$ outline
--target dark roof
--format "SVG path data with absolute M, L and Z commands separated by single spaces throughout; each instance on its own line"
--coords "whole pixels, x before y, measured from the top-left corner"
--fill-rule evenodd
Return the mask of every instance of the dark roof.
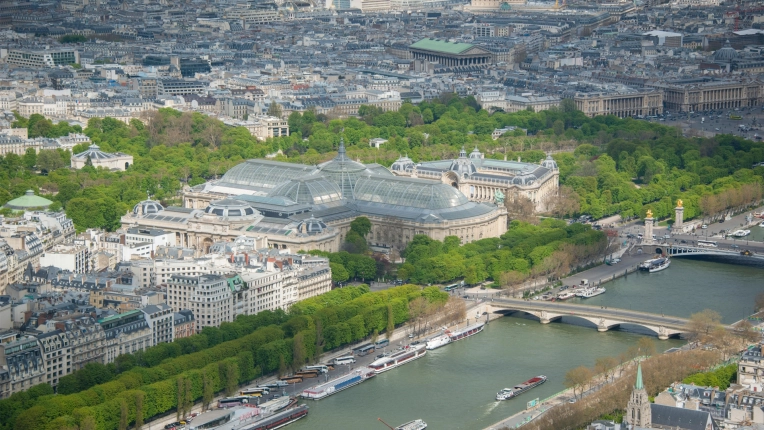
M 687 409 L 655 404 L 650 404 L 652 425 L 686 430 L 706 430 L 706 425 L 711 422 L 714 430 L 719 428 L 711 418 L 708 412 Z

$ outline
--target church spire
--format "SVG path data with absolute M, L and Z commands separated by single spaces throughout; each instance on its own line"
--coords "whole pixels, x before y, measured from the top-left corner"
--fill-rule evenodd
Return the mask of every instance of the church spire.
M 644 389 L 642 374 L 641 363 L 641 361 L 638 365 L 638 367 L 635 386 L 633 387 L 637 390 L 641 390 Z

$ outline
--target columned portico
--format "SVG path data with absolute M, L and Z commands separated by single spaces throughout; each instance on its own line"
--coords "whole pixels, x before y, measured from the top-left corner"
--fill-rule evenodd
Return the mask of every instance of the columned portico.
M 466 43 L 454 43 L 446 41 L 433 39 L 422 39 L 409 47 L 414 59 L 438 63 L 447 67 L 464 67 L 473 66 L 484 67 L 494 63 L 494 55 L 493 53 L 478 46 Z

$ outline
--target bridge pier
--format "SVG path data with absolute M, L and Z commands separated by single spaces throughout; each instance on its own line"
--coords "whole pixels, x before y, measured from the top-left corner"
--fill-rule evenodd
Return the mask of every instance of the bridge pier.
M 546 311 L 542 311 L 539 317 L 540 323 L 543 324 L 548 324 L 552 321 L 551 320 Z

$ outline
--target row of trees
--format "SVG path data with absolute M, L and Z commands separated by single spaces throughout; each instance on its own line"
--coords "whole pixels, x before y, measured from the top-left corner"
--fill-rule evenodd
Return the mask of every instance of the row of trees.
M 636 374 L 636 366 L 632 365 L 625 369 L 622 375 L 613 382 L 605 385 L 598 390 L 584 397 L 576 403 L 566 403 L 555 407 L 528 423 L 524 424 L 524 428 L 532 430 L 572 430 L 584 427 L 593 421 L 599 419 L 604 415 L 618 415 L 626 406 L 633 388 Z M 647 391 L 650 396 L 655 396 L 667 386 L 692 374 L 697 373 L 698 369 L 708 369 L 717 363 L 720 357 L 716 351 L 696 350 L 674 352 L 670 354 L 659 354 L 642 361 L 643 382 Z
M 625 365 L 638 357 L 651 356 L 655 354 L 656 350 L 656 346 L 653 339 L 646 337 L 641 337 L 635 345 L 633 345 L 616 357 L 609 356 L 597 358 L 593 367 L 579 366 L 568 371 L 565 376 L 564 383 L 565 387 L 572 390 L 575 398 L 577 398 L 593 385 L 614 382 L 617 376 L 622 376 L 625 369 Z
M 607 247 L 606 234 L 591 229 L 588 225 L 578 224 L 567 225 L 563 220 L 545 219 L 538 225 L 515 221 L 511 222 L 508 231 L 500 237 L 477 240 L 460 246 L 460 238 L 453 236 L 446 237 L 443 242 L 431 239 L 424 235 L 415 235 L 402 254 L 407 260 L 398 270 L 399 277 L 421 284 L 446 282 L 462 277 L 467 284 L 475 284 L 491 279 L 507 288 L 518 284 L 530 277 L 559 277 L 568 273 L 573 268 L 605 251 Z
M 297 307 L 289 318 L 281 312 L 265 312 L 252 316 L 242 316 L 232 323 L 224 323 L 219 329 L 205 330 L 200 335 L 152 348 L 141 354 L 119 356 L 116 363 L 105 366 L 91 366 L 85 370 L 99 373 L 98 377 L 86 375 L 85 371 L 76 372 L 66 381 L 62 380 L 62 393 L 55 395 L 43 387 L 20 393 L 0 402 L 0 429 L 35 429 L 88 428 L 107 429 L 120 428 L 175 409 L 181 416 L 196 399 L 208 403 L 216 392 L 234 393 L 240 384 L 272 372 L 284 373 L 317 359 L 324 349 L 332 349 L 393 329 L 410 318 L 410 303 L 421 296 L 429 304 L 445 306 L 449 296 L 434 287 L 422 289 L 411 284 L 379 292 L 368 292 L 368 287 L 348 287 L 350 293 L 332 293 L 328 301 L 317 301 L 311 306 Z

